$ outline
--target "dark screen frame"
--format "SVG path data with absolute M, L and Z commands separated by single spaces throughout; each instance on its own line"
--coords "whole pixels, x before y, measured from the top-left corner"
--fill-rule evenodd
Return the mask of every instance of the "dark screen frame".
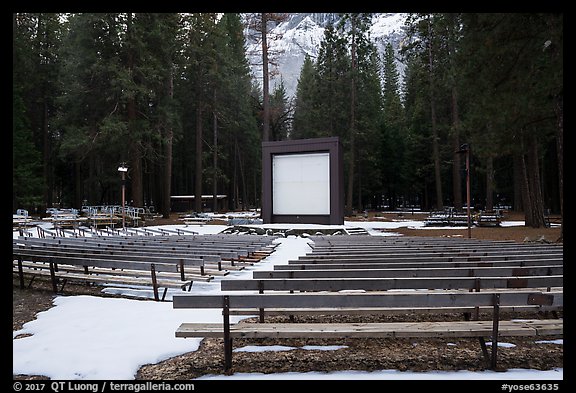
M 301 223 L 310 224 L 343 225 L 344 221 L 344 193 L 342 148 L 338 137 L 328 137 L 324 138 L 303 139 L 284 141 L 262 142 L 262 209 L 261 214 L 264 223 Z M 273 214 L 273 178 L 272 169 L 273 159 L 275 155 L 314 153 L 325 153 L 329 152 L 330 162 L 330 214 L 326 215 L 296 214 L 284 215 Z

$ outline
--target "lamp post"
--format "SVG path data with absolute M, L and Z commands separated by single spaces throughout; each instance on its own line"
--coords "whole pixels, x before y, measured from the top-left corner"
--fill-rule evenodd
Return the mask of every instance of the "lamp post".
M 470 149 L 468 144 L 462 144 L 459 149 L 459 150 L 454 153 L 458 153 L 456 154 L 465 153 L 466 155 L 466 183 L 467 205 L 467 224 L 468 238 L 471 239 L 471 225 L 470 196 L 470 163 L 469 159 L 470 153 Z
M 128 169 L 125 164 L 126 163 L 121 163 L 119 167 L 118 168 L 118 172 L 121 173 L 122 184 L 122 227 L 125 232 L 125 185 L 126 181 L 125 176 Z

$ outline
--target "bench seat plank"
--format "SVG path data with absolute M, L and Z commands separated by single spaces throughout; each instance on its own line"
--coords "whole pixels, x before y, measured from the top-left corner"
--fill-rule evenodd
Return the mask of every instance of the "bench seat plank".
M 555 287 L 563 285 L 563 275 L 551 275 L 549 276 L 519 276 L 497 277 L 431 277 L 409 278 L 357 278 L 335 279 L 318 278 L 292 279 L 249 279 L 221 280 L 221 287 L 222 291 L 244 290 L 303 291 L 325 291 L 358 290 L 375 291 L 397 289 L 475 289 L 477 285 L 477 280 L 480 280 L 480 288 L 484 289 L 493 288 L 506 288 Z
M 453 321 L 451 322 L 402 322 L 380 323 L 258 323 L 236 324 L 230 326 L 230 338 L 413 338 L 420 337 L 424 338 L 445 337 L 484 337 L 492 335 L 493 321 Z M 523 320 L 499 321 L 499 337 L 514 336 L 530 336 L 563 335 L 563 320 Z M 202 337 L 224 338 L 223 328 L 221 323 L 182 323 L 174 335 L 181 338 Z
M 118 269 L 112 269 L 93 267 L 88 268 L 88 273 L 92 275 L 123 276 L 127 276 L 144 277 L 150 280 L 150 271 L 142 270 Z M 50 267 L 48 263 L 40 262 L 33 262 L 23 261 L 22 265 L 24 273 L 29 273 L 33 274 L 41 270 L 49 271 Z M 188 272 L 186 269 L 186 277 L 188 280 L 208 282 L 213 280 L 214 276 L 209 274 L 202 275 L 192 272 Z M 71 265 L 59 264 L 58 267 L 57 277 L 61 271 L 70 272 L 78 272 L 86 274 L 84 268 L 76 265 Z M 181 280 L 180 273 L 166 272 L 158 272 L 156 275 L 159 279 L 164 278 L 177 280 Z M 13 270 L 16 274 L 18 270 L 16 265 L 13 265 Z
M 492 307 L 471 307 L 421 307 L 399 308 L 386 307 L 372 308 L 279 308 L 255 309 L 230 309 L 230 315 L 244 315 L 257 316 L 261 311 L 264 316 L 305 316 L 310 315 L 314 316 L 319 315 L 375 315 L 379 314 L 386 315 L 404 315 L 408 314 L 412 315 L 433 314 L 458 314 L 474 312 L 477 308 L 480 312 L 492 312 Z M 564 309 L 562 305 L 547 306 L 529 305 L 525 306 L 503 306 L 499 308 L 503 311 L 511 312 L 550 311 L 556 311 Z
M 145 287 L 151 287 L 152 283 L 149 277 L 125 276 L 106 274 L 90 274 L 61 271 L 56 274 L 58 278 L 62 279 L 87 282 L 116 283 L 116 284 L 135 285 Z M 166 280 L 158 279 L 157 282 L 158 287 L 177 288 L 190 287 L 191 283 L 191 280 L 183 281 L 175 280 Z M 52 274 L 47 270 L 38 270 L 26 269 L 23 274 L 37 275 L 49 277 Z M 18 273 L 17 268 L 13 268 L 13 272 Z

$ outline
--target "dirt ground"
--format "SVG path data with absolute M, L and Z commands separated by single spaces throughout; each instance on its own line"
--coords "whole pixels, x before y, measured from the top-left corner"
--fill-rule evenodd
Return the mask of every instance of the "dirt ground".
M 347 347 L 333 351 L 301 350 L 249 353 L 241 352 L 233 353 L 233 372 L 269 373 L 303 371 L 372 370 L 395 369 L 403 371 L 448 370 L 482 370 L 487 368 L 477 339 L 333 339 L 329 340 L 293 339 L 278 340 L 266 339 L 235 339 L 234 349 L 249 345 L 283 345 L 297 347 L 305 345 L 343 345 Z M 136 380 L 186 380 L 209 374 L 223 374 L 223 345 L 221 339 L 204 339 L 199 349 L 155 364 L 144 365 L 137 373 Z M 563 366 L 563 346 L 552 344 L 536 344 L 534 338 L 514 338 L 500 340 L 516 345 L 499 349 L 499 369 L 526 368 L 547 370 Z M 13 281 L 13 331 L 19 330 L 23 324 L 34 319 L 37 313 L 51 308 L 54 295 L 48 282 L 39 280 L 35 281 L 31 288 L 20 289 L 16 277 Z M 512 227 L 472 227 L 471 237 L 481 239 L 525 241 L 542 241 L 555 242 L 561 235 L 558 227 L 537 229 L 516 226 Z M 467 229 L 416 229 L 400 228 L 389 231 L 409 236 L 448 236 L 467 237 Z M 98 296 L 114 296 L 103 294 L 98 287 L 68 284 L 65 292 L 70 295 L 87 294 Z M 296 317 L 296 322 L 317 321 L 330 321 L 355 322 L 354 316 L 318 316 L 314 317 Z M 368 220 L 421 220 L 424 216 L 408 213 L 401 216 L 395 214 L 379 215 Z M 372 315 L 368 319 L 382 321 L 391 321 L 399 316 Z M 49 379 L 43 376 L 13 375 L 13 379 Z M 153 225 L 179 223 L 175 217 L 168 220 L 157 219 Z M 434 318 L 449 319 L 462 319 L 461 315 L 435 315 Z M 505 220 L 523 220 L 522 216 L 507 215 Z M 267 322 L 280 322 L 284 317 L 267 318 Z M 515 317 L 540 317 L 529 314 Z M 423 317 L 404 316 L 412 320 Z M 249 323 L 254 321 L 246 320 L 240 323 Z

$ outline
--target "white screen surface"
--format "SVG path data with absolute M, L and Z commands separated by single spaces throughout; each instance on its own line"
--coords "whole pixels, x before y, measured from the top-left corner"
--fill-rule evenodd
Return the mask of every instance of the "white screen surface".
M 273 214 L 278 215 L 330 215 L 330 161 L 329 152 L 321 153 L 274 155 L 272 159 L 272 194 Z

